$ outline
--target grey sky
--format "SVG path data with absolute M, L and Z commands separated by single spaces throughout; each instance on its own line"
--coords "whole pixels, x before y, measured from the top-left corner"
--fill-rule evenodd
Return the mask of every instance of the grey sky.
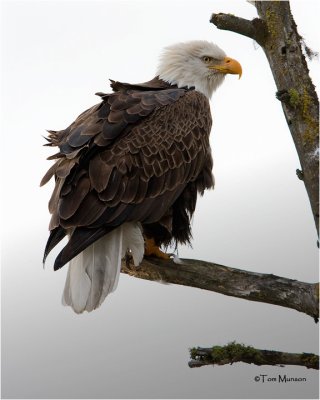
M 227 12 L 250 19 L 256 16 L 255 7 L 244 1 L 145 1 L 117 1 L 2 2 L 2 79 L 3 185 L 5 189 L 3 203 L 2 398 L 316 398 L 318 373 L 297 367 L 271 368 L 239 365 L 191 370 L 187 367 L 189 347 L 229 343 L 233 340 L 260 348 L 297 352 L 318 352 L 318 329 L 311 318 L 297 312 L 269 305 L 249 302 L 195 289 L 141 281 L 121 275 L 117 291 L 95 313 L 78 316 L 60 304 L 67 269 L 54 273 L 51 268 L 56 251 L 49 257 L 46 270 L 42 269 L 41 259 L 46 240 L 49 217 L 47 203 L 53 186 L 52 182 L 40 190 L 39 181 L 51 163 L 44 159 L 54 152 L 42 146 L 46 129 L 63 129 L 84 110 L 100 100 L 93 93 L 109 90 L 108 78 L 130 82 L 142 82 L 154 76 L 160 51 L 164 46 L 180 41 L 202 38 L 217 43 L 230 56 L 240 61 L 243 67 L 243 77 L 228 76 L 211 100 L 213 127 L 211 141 L 213 151 L 216 188 L 199 200 L 193 223 L 193 249 L 180 247 L 180 256 L 208 260 L 233 267 L 278 275 L 309 282 L 319 281 L 315 228 L 303 183 L 294 175 L 299 163 L 279 102 L 275 98 L 275 87 L 270 69 L 262 50 L 248 38 L 216 29 L 209 21 L 212 12 Z M 300 32 L 310 47 L 317 51 L 319 11 L 318 1 L 292 1 L 292 9 Z M 260 373 L 307 377 L 307 383 L 281 385 L 257 384 L 253 378 Z M 318 86 L 320 81 L 319 60 L 309 64 L 314 83 Z

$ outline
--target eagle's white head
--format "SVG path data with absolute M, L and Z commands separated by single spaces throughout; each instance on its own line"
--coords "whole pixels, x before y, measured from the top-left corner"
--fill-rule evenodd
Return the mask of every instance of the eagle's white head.
M 240 79 L 242 73 L 242 69 L 239 62 L 231 58 L 226 56 L 225 52 L 216 45 L 207 41 L 200 40 L 176 44 L 165 48 L 160 58 L 160 62 L 158 67 L 157 74 L 159 78 L 171 84 L 175 84 L 179 87 L 195 87 L 196 90 L 211 98 L 212 94 L 220 85 L 223 81 L 226 74 L 238 74 Z

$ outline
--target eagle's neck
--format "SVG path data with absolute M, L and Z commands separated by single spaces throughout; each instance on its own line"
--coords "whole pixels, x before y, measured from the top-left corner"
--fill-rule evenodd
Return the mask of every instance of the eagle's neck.
M 214 91 L 220 86 L 224 79 L 224 75 L 220 74 L 214 75 L 209 72 L 205 75 L 196 76 L 187 69 L 182 67 L 178 68 L 173 68 L 169 66 L 167 68 L 159 69 L 158 73 L 160 80 L 164 81 L 171 85 L 175 85 L 179 88 L 183 87 L 192 88 L 199 92 L 203 94 L 209 99 L 211 98 Z

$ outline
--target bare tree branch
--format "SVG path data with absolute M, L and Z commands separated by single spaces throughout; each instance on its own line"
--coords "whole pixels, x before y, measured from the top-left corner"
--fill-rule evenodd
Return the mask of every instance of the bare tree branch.
M 256 41 L 262 45 L 266 38 L 268 33 L 267 28 L 264 22 L 260 19 L 256 18 L 251 21 L 235 16 L 231 14 L 227 14 L 221 13 L 217 14 L 213 13 L 211 17 L 210 22 L 217 26 L 218 29 L 232 31 L 248 37 Z
M 318 284 L 307 283 L 289 279 L 270 274 L 262 274 L 228 267 L 210 262 L 188 259 L 181 260 L 181 264 L 175 264 L 172 260 L 166 261 L 151 257 L 145 258 L 138 269 L 130 268 L 123 263 L 122 272 L 138 278 L 200 288 L 231 296 L 253 301 L 262 302 L 294 309 L 313 317 L 317 322 L 319 315 L 318 292 L 319 288 Z
M 315 88 L 309 76 L 309 72 L 302 48 L 309 54 L 303 39 L 299 34 L 290 9 L 289 1 L 254 1 L 260 18 L 250 21 L 228 14 L 213 14 L 211 22 L 221 29 L 226 29 L 247 36 L 257 41 L 262 47 L 268 60 L 278 90 L 276 96 L 281 101 L 284 114 L 289 128 L 300 160 L 302 171 L 298 171 L 298 177 L 303 180 L 309 197 L 317 231 L 319 234 L 319 181 L 318 177 L 319 165 L 319 103 Z
M 319 356 L 314 354 L 306 353 L 299 354 L 297 353 L 289 353 L 276 351 L 255 349 L 255 348 L 232 342 L 225 346 L 215 346 L 211 348 L 203 348 L 199 347 L 190 349 L 190 353 L 191 361 L 188 362 L 190 368 L 200 367 L 207 365 L 219 365 L 232 364 L 236 362 L 241 362 L 258 365 L 278 365 L 282 366 L 287 365 L 303 366 L 307 368 L 319 369 Z M 259 375 L 257 380 L 260 380 Z

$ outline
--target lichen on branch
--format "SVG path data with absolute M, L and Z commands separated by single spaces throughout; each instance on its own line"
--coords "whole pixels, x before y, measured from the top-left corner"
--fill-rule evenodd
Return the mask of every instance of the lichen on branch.
M 232 342 L 225 346 L 214 346 L 210 348 L 203 348 L 199 347 L 190 349 L 190 353 L 191 361 L 189 361 L 189 367 L 192 368 L 208 365 L 219 365 L 232 364 L 237 362 L 241 362 L 258 365 L 280 365 L 278 366 L 290 365 L 303 366 L 307 368 L 319 369 L 319 356 L 314 354 L 306 353 L 299 354 L 267 350 L 256 349 L 251 346 L 248 346 L 234 342 Z

